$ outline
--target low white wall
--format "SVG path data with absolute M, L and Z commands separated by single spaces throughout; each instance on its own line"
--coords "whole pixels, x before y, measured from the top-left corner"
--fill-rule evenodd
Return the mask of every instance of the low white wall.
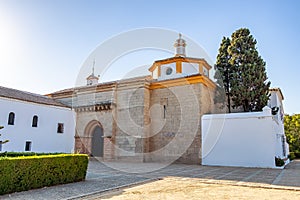
M 273 168 L 275 167 L 276 137 L 276 133 L 274 129 L 274 124 L 275 122 L 271 114 L 263 112 L 258 112 L 254 113 L 238 113 L 226 114 L 204 115 L 202 118 L 202 165 L 230 166 L 255 167 Z
M 0 130 L 1 137 L 0 140 L 11 140 L 7 143 L 2 145 L 2 151 L 24 152 L 26 141 L 32 141 L 31 150 L 33 152 L 63 152 L 68 153 L 74 151 L 74 145 L 75 123 L 72 110 L 68 108 L 44 105 L 10 99 L 0 98 L 0 125 L 5 127 Z M 15 121 L 14 125 L 8 125 L 8 116 L 10 112 L 15 112 Z M 57 123 L 64 123 L 64 132 L 61 134 L 57 132 Z M 34 115 L 38 115 L 38 127 L 32 127 L 32 120 Z

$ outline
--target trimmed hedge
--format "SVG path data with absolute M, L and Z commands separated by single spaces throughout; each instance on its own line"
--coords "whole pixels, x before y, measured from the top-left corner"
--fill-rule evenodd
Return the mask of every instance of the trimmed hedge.
M 13 157 L 28 156 L 32 156 L 47 155 L 52 155 L 65 154 L 63 153 L 57 153 L 59 152 L 53 153 L 44 153 L 28 152 L 1 152 L 0 155 L 0 157 Z
M 88 156 L 84 154 L 62 154 L 58 155 L 48 155 L 36 156 L 14 157 L 0 157 L 0 194 L 5 194 L 15 192 L 23 191 L 31 189 L 54 185 L 67 183 L 80 181 L 85 180 L 86 173 L 88 164 Z

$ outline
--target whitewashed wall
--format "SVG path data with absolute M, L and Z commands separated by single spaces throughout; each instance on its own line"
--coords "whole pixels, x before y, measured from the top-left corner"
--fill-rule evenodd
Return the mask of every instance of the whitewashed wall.
M 191 75 L 199 73 L 199 64 L 197 63 L 193 63 L 183 62 L 182 65 L 182 73 L 176 73 L 176 63 L 173 63 L 161 65 L 161 74 L 159 78 L 157 75 L 157 71 L 154 71 L 153 75 L 154 77 L 152 78 L 158 78 L 158 80 L 163 80 L 167 79 L 183 77 L 189 75 Z M 167 67 L 172 69 L 172 73 L 169 75 L 166 74 Z
M 280 129 L 279 125 L 272 115 L 270 108 L 263 111 L 265 112 L 241 113 L 221 114 L 207 115 L 203 115 L 202 120 L 202 165 L 230 166 L 257 167 L 271 168 L 275 168 L 275 156 L 283 157 L 282 152 L 283 152 L 281 139 L 276 134 L 285 134 L 276 132 L 276 131 Z
M 153 79 L 157 79 L 158 77 L 158 67 L 156 68 L 155 69 L 152 74 Z
M 199 64 L 197 63 L 191 63 L 183 62 L 182 65 L 182 74 L 186 75 L 190 75 L 199 73 Z
M 31 150 L 33 152 L 72 152 L 74 148 L 75 121 L 71 109 L 62 107 L 58 107 L 40 104 L 26 102 L 12 99 L 0 98 L 0 125 L 5 127 L 0 130 L 1 135 L 0 140 L 10 140 L 10 142 L 2 145 L 2 151 L 6 151 L 23 152 L 25 149 L 25 145 L 26 141 L 32 141 Z M 15 121 L 14 125 L 8 125 L 8 116 L 10 112 L 15 112 Z M 57 132 L 57 123 L 64 123 L 64 132 L 61 134 Z M 32 127 L 32 120 L 34 115 L 38 115 L 38 127 Z
M 180 74 L 177 74 L 176 71 L 176 63 L 171 63 L 169 64 L 165 64 L 160 66 L 161 68 L 161 72 L 160 77 L 157 78 L 160 80 L 162 80 L 167 79 L 180 77 Z M 166 74 L 166 70 L 169 68 L 173 69 L 172 70 L 172 73 L 169 75 Z

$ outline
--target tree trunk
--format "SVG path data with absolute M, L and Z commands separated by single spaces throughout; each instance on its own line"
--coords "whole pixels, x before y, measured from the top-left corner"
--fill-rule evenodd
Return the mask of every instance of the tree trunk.
M 231 113 L 231 104 L 230 95 L 228 91 L 227 96 L 227 100 L 228 112 Z

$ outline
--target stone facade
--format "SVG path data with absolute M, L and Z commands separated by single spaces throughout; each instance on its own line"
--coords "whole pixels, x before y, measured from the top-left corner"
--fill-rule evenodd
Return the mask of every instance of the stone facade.
M 175 161 L 182 163 L 201 163 L 201 131 L 200 133 L 201 127 L 200 121 L 202 115 L 209 112 L 213 109 L 212 104 L 213 98 L 213 91 L 199 83 L 199 84 L 186 85 L 152 90 L 150 100 L 150 107 L 152 108 L 151 117 L 152 121 L 150 129 L 149 142 L 149 154 L 146 160 L 158 162 L 171 161 Z
M 73 89 L 68 91 L 53 93 L 52 97 L 68 104 L 72 106 L 76 113 L 75 151 L 89 154 L 93 154 L 92 149 L 93 131 L 97 125 L 102 128 L 104 140 L 103 145 L 103 160 L 122 160 L 138 162 L 162 162 L 201 163 L 201 115 L 208 113 L 212 113 L 214 109 L 213 102 L 214 88 L 212 83 L 208 78 L 203 81 L 202 75 L 198 74 L 188 78 L 197 78 L 199 82 L 191 83 L 187 80 L 184 84 L 174 85 L 169 86 L 169 81 L 163 81 L 152 80 L 151 77 L 143 77 L 112 82 L 107 85 L 107 83 Z
M 212 67 L 203 59 L 186 57 L 181 52 L 185 52 L 185 41 L 180 37 L 176 42 L 176 48 L 175 57 L 155 61 L 149 70 L 153 75 L 104 83 L 95 83 L 90 86 L 89 76 L 87 86 L 63 90 L 50 94 L 49 96 L 70 106 L 76 111 L 75 151 L 86 153 L 92 155 L 99 155 L 105 160 L 122 160 L 140 162 L 160 162 L 201 163 L 201 115 L 215 112 L 214 103 L 214 93 L 216 85 L 209 77 L 209 71 Z M 96 128 L 101 130 L 100 136 L 105 139 L 94 138 Z M 95 144 L 96 139 L 100 141 Z

